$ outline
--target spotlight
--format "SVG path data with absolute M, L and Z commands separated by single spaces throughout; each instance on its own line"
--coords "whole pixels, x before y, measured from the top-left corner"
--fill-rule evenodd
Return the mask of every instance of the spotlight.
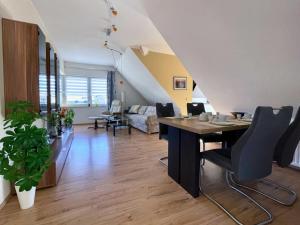
M 118 15 L 118 11 L 113 7 L 110 8 L 110 9 L 113 16 L 117 16 Z
M 117 25 L 112 25 L 112 30 L 115 32 L 118 30 L 116 26 Z

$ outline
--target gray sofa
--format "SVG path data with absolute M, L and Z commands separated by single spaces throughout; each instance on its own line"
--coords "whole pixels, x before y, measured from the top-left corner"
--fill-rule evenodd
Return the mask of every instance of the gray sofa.
M 129 119 L 129 123 L 130 123 L 132 127 L 136 128 L 146 133 L 150 134 L 159 132 L 159 127 L 156 114 L 156 108 L 155 106 L 144 106 L 144 107 L 140 107 L 141 110 L 137 110 L 139 111 L 136 113 L 128 113 L 128 110 L 125 115 Z M 146 107 L 146 111 L 145 108 L 145 107 Z

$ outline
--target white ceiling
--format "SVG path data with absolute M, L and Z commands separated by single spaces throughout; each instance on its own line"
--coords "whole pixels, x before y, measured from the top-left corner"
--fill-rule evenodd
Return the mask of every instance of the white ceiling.
M 298 107 L 300 103 L 300 27 L 300 0 L 251 0 L 247 1 L 235 0 L 154 0 L 144 0 L 146 10 L 154 24 L 161 33 L 188 70 L 216 110 L 221 112 L 240 111 L 253 112 L 257 105 L 270 105 L 274 106 L 291 105 Z
M 108 25 L 109 14 L 104 0 L 31 0 L 40 14 L 62 58 L 67 61 L 92 64 L 107 65 L 114 65 L 114 61 L 110 51 L 103 47 L 106 36 L 104 30 Z M 139 0 L 111 0 L 113 6 L 118 10 L 119 14 L 117 17 L 114 17 L 114 22 L 118 28 L 118 32 L 112 34 L 110 40 L 110 46 L 119 50 L 124 51 L 129 46 L 143 45 L 151 50 L 171 54 L 173 53 L 158 31 L 147 16 Z

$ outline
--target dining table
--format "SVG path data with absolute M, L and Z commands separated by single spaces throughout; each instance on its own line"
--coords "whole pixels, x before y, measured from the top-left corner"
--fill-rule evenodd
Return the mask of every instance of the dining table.
M 247 121 L 234 119 L 226 122 L 217 123 L 201 121 L 197 117 L 187 118 L 165 117 L 163 118 L 158 118 L 158 122 L 167 126 L 168 128 L 168 175 L 191 195 L 195 198 L 199 196 L 199 177 L 201 176 L 200 171 L 200 145 L 199 140 L 201 139 L 201 135 L 209 134 L 218 132 L 222 132 L 222 148 L 228 148 L 232 147 L 245 131 L 249 128 L 251 121 Z

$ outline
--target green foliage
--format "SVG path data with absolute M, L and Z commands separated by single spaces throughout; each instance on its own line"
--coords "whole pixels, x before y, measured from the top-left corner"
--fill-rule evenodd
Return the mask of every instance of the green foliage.
M 6 120 L 4 122 L 5 129 L 18 127 L 19 128 L 23 126 L 24 125 L 28 125 L 32 124 L 35 120 L 39 118 L 39 115 L 31 110 L 33 106 L 31 103 L 24 101 L 19 101 L 17 102 L 7 103 L 7 107 L 10 111 L 10 112 L 7 116 Z
M 14 183 L 18 186 L 20 186 L 20 191 L 29 190 L 34 186 L 36 186 L 40 180 L 50 164 L 51 152 L 47 139 L 47 133 L 46 129 L 36 127 L 33 123 L 39 116 L 31 110 L 32 106 L 30 103 L 21 101 L 7 105 L 12 110 L 5 121 L 6 136 L 0 140 L 3 145 L 2 149 L 0 152 L 0 174 L 4 176 L 5 179 Z
M 73 109 L 68 109 L 65 116 L 64 123 L 66 127 L 71 127 L 73 123 L 73 118 L 74 120 L 75 113 Z
M 49 125 L 54 126 L 52 127 L 57 127 L 59 122 L 60 118 L 59 114 L 56 112 L 51 112 L 51 113 L 48 117 L 48 121 Z

